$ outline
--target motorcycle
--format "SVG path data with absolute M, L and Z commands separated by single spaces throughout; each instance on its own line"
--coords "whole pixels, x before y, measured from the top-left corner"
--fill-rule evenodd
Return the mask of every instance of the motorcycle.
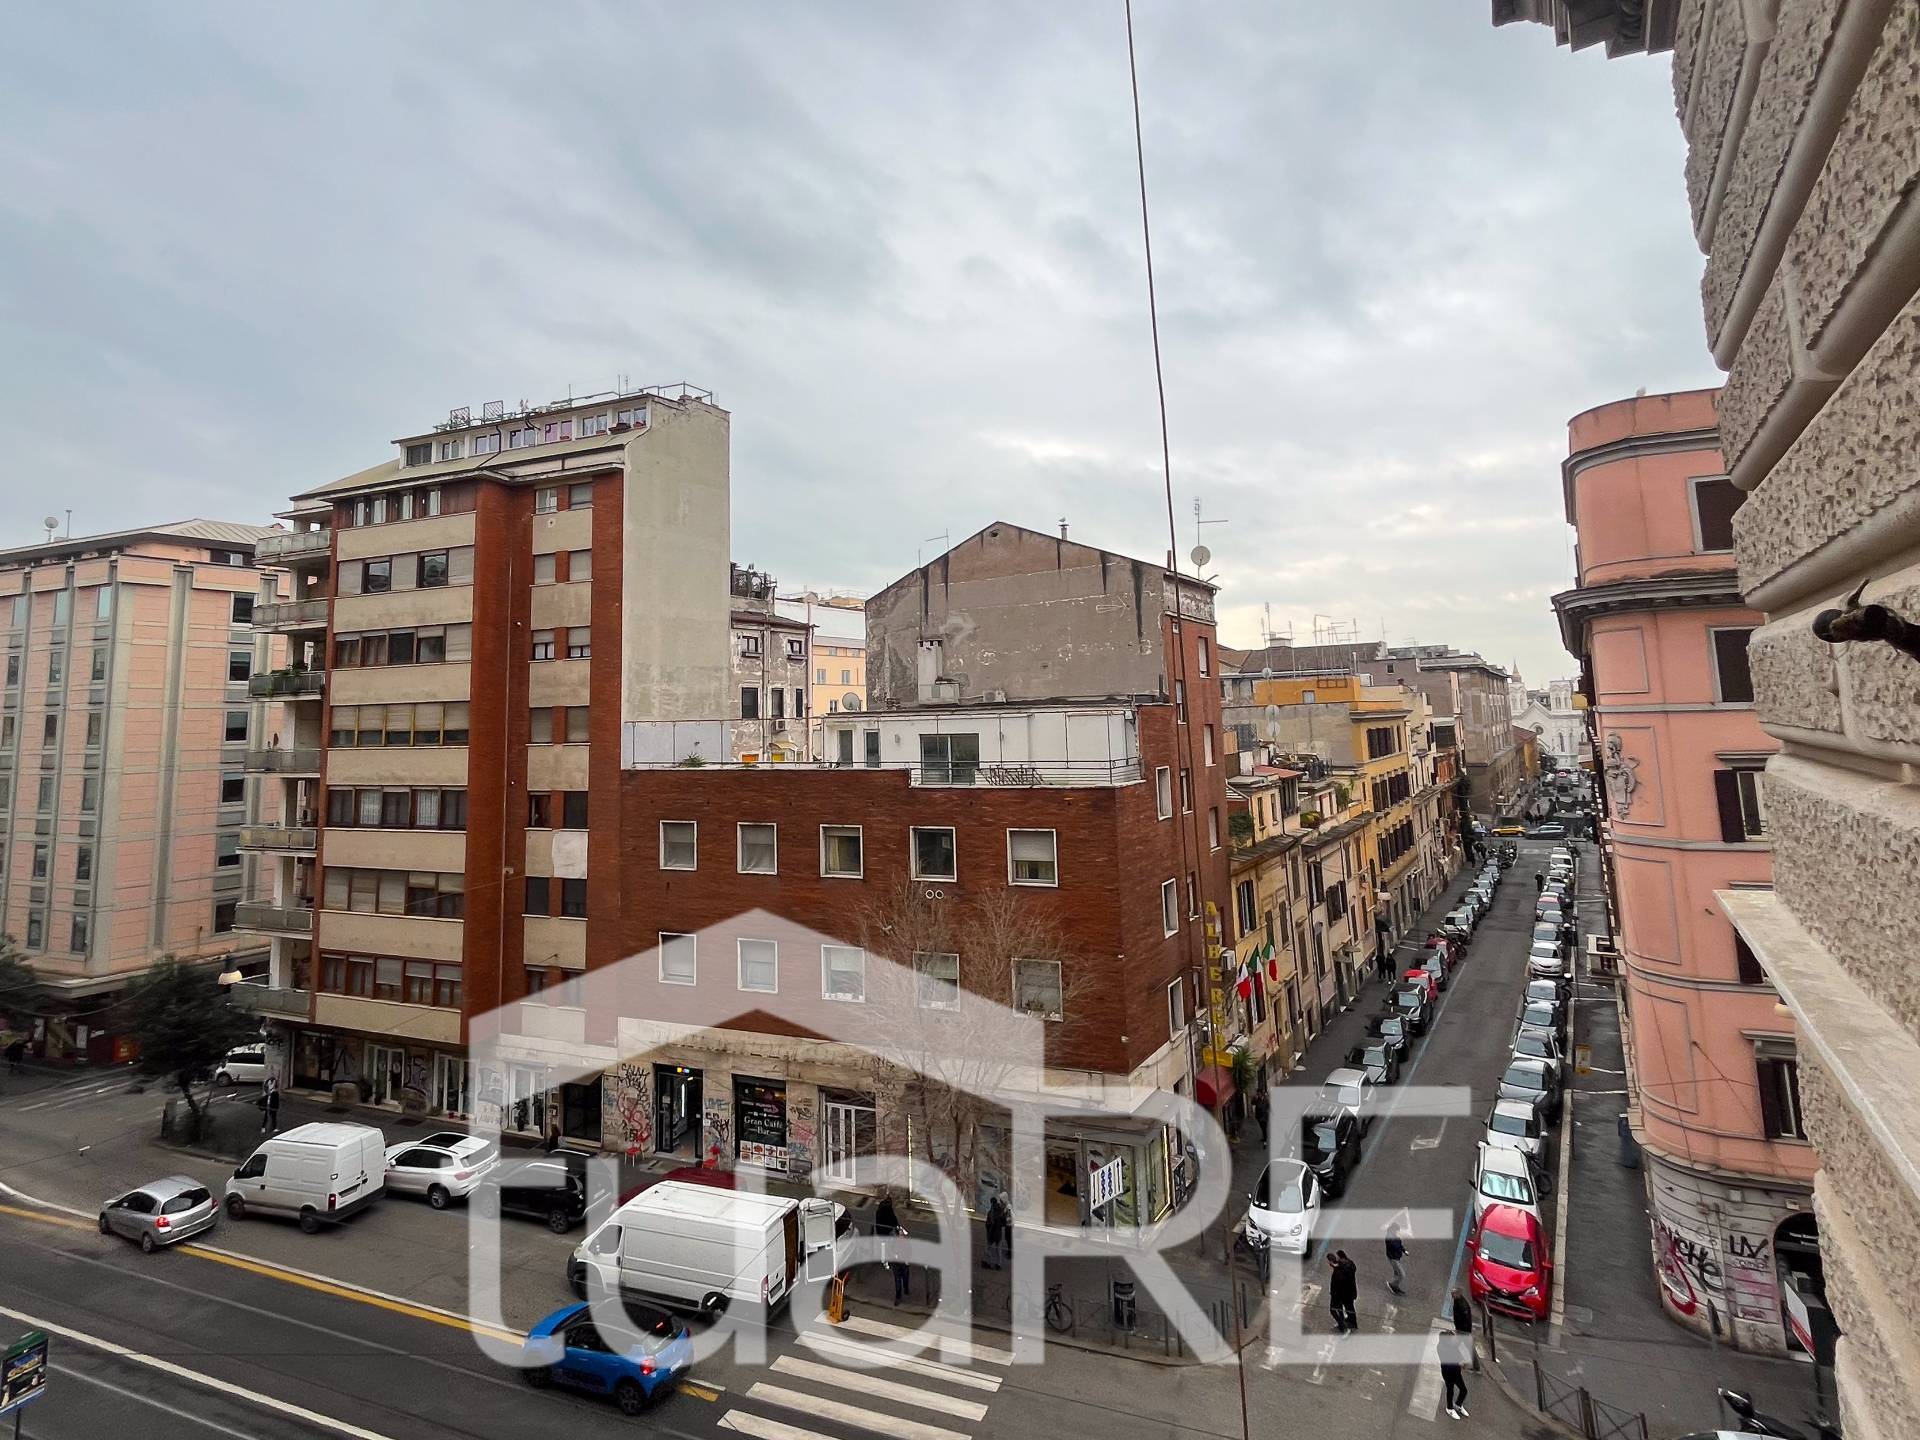
M 1721 1401 L 1735 1416 L 1743 1433 L 1758 1436 L 1774 1437 L 1778 1440 L 1842 1440 L 1840 1427 L 1821 1416 L 1811 1417 L 1812 1431 L 1756 1410 L 1750 1396 L 1720 1386 L 1716 1391 Z

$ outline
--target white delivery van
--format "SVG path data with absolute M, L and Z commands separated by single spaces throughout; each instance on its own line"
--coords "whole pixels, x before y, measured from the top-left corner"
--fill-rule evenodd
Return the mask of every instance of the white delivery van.
M 786 1299 L 802 1271 L 808 1279 L 828 1279 L 839 1267 L 852 1225 L 844 1207 L 832 1201 L 740 1192 L 706 1185 L 661 1181 L 628 1201 L 574 1249 L 568 1276 L 577 1294 L 626 1292 L 684 1304 L 712 1314 L 738 1301 L 771 1309 Z
M 312 1233 L 324 1223 L 340 1220 L 372 1203 L 383 1193 L 385 1168 L 384 1137 L 376 1128 L 352 1123 L 310 1123 L 290 1129 L 263 1142 L 225 1184 L 225 1209 L 234 1221 L 255 1213 L 295 1217 L 305 1232 Z

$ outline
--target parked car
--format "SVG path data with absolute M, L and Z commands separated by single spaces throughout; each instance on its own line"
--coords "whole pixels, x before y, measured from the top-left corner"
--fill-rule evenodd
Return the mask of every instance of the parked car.
M 1406 1025 L 1414 1035 L 1425 1034 L 1430 1026 L 1432 1013 L 1424 986 L 1401 985 L 1389 997 L 1390 1006 L 1404 1018 Z
M 1304 1256 L 1311 1246 L 1321 1210 L 1321 1184 L 1312 1170 L 1298 1159 L 1278 1159 L 1267 1164 L 1250 1196 L 1246 1227 L 1277 1249 Z
M 1499 1082 L 1497 1093 L 1501 1098 L 1527 1101 L 1539 1108 L 1545 1120 L 1550 1123 L 1557 1119 L 1561 1108 L 1560 1073 L 1557 1065 L 1543 1060 L 1523 1057 L 1511 1058 Z
M 1462 944 L 1471 938 L 1474 927 L 1474 916 L 1471 910 L 1463 906 L 1458 906 L 1446 915 L 1442 923 L 1442 930 L 1445 935 Z
M 456 1199 L 467 1198 L 498 1161 L 497 1148 L 489 1141 L 457 1132 L 441 1132 L 422 1140 L 389 1146 L 386 1152 L 385 1184 L 390 1192 L 425 1196 L 432 1208 L 444 1209 Z
M 1522 1005 L 1516 1020 L 1516 1034 L 1531 1030 L 1559 1037 L 1565 1033 L 1566 1025 L 1564 1008 L 1547 1005 L 1543 1002 L 1529 1000 Z
M 1489 1205 L 1470 1232 L 1470 1294 L 1490 1310 L 1532 1321 L 1546 1320 L 1550 1312 L 1551 1263 L 1543 1225 L 1537 1213 L 1508 1205 Z
M 1549 978 L 1529 978 L 1524 997 L 1524 1004 L 1543 1004 L 1558 1012 L 1563 1008 L 1566 999 L 1564 985 Z
M 1357 1067 L 1339 1067 L 1329 1073 L 1319 1087 L 1317 1108 L 1343 1108 L 1355 1117 L 1363 1136 L 1370 1127 L 1375 1107 L 1374 1085 L 1364 1069 Z
M 1423 958 L 1438 957 L 1444 964 L 1449 975 L 1456 968 L 1464 953 L 1464 948 L 1455 944 L 1444 937 L 1436 934 L 1430 937 L 1423 949 Z
M 1570 983 L 1571 971 L 1566 961 L 1559 954 L 1530 954 L 1527 964 L 1528 979 L 1542 979 L 1561 984 Z
M 1398 1065 L 1403 1063 L 1410 1048 L 1411 1036 L 1406 1016 L 1396 1011 L 1388 1011 L 1369 1018 L 1367 1033 L 1394 1055 L 1397 1073 Z
M 373 1203 L 384 1193 L 385 1155 L 382 1132 L 372 1127 L 353 1123 L 317 1122 L 298 1126 L 266 1140 L 233 1173 L 225 1185 L 224 1203 L 229 1218 L 236 1220 L 258 1213 L 297 1218 L 303 1232 L 314 1233 L 323 1225 L 340 1221 Z
M 1532 1161 L 1521 1151 L 1482 1142 L 1478 1147 L 1473 1187 L 1473 1219 L 1477 1220 L 1490 1204 L 1509 1204 L 1541 1216 L 1541 1201 L 1552 1190 L 1549 1179 L 1537 1171 Z
M 471 1198 L 484 1214 L 513 1214 L 542 1219 L 553 1233 L 565 1233 L 583 1220 L 587 1212 L 586 1157 L 566 1151 L 501 1161 L 482 1177 Z
M 1347 1182 L 1360 1160 L 1360 1130 L 1352 1114 L 1343 1109 L 1318 1112 L 1310 1111 L 1302 1117 L 1299 1157 L 1319 1179 L 1327 1197 L 1336 1198 L 1343 1193 Z
M 216 1085 L 263 1083 L 267 1074 L 267 1062 L 264 1046 L 256 1044 L 237 1047 L 229 1051 L 215 1068 L 212 1079 Z
M 1558 821 L 1537 824 L 1529 833 L 1533 838 L 1542 839 L 1551 838 L 1556 839 L 1565 837 L 1567 832 L 1566 826 Z
M 1363 1070 L 1373 1085 L 1379 1086 L 1397 1083 L 1402 1068 L 1401 1047 L 1390 1040 L 1378 1039 L 1350 1048 L 1346 1057 L 1348 1065 Z
M 1550 1033 L 1524 1026 L 1516 1032 L 1513 1043 L 1512 1052 L 1515 1057 L 1539 1059 L 1550 1063 L 1558 1068 L 1563 1066 L 1564 1062 L 1557 1037 Z
M 1559 925 L 1549 920 L 1537 920 L 1531 932 L 1531 940 L 1536 947 L 1543 943 L 1558 946 Z
M 1515 1149 L 1528 1155 L 1537 1166 L 1544 1168 L 1548 1151 L 1548 1144 L 1544 1122 L 1537 1109 L 1530 1102 L 1501 1099 L 1496 1101 L 1488 1115 L 1486 1143 L 1493 1146 Z
M 602 1333 L 584 1302 L 568 1305 L 535 1324 L 523 1343 L 522 1366 L 527 1383 L 539 1389 L 555 1384 L 611 1397 L 625 1415 L 638 1416 L 663 1387 L 670 1387 L 691 1369 L 694 1351 L 690 1332 L 684 1320 L 660 1307 L 628 1299 L 623 1308 L 634 1329 L 626 1334 Z
M 1403 983 L 1417 988 L 1430 1005 L 1437 1003 L 1438 997 L 1442 987 L 1440 978 L 1422 966 L 1407 970 L 1402 977 Z
M 145 1254 L 213 1229 L 217 1221 L 218 1208 L 209 1189 L 191 1177 L 176 1174 L 136 1188 L 108 1200 L 98 1215 L 98 1228 L 102 1234 L 116 1234 L 137 1242 Z
M 1515 837 L 1525 835 L 1526 831 L 1525 826 L 1519 822 L 1509 821 L 1494 826 L 1491 833 L 1496 837 Z

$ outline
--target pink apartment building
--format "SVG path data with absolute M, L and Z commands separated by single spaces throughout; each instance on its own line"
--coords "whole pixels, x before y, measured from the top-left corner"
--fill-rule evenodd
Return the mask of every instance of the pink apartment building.
M 1604 861 L 1621 951 L 1630 1118 L 1643 1152 L 1656 1269 L 1670 1314 L 1744 1348 L 1777 1352 L 1789 1347 L 1780 1298 L 1787 1274 L 1818 1269 L 1811 1186 L 1819 1160 L 1804 1137 L 1791 1017 L 1714 899 L 1714 891 L 1771 886 L 1761 771 L 1776 745 L 1757 722 L 1748 665 L 1748 637 L 1763 617 L 1742 605 L 1733 553 L 1732 518 L 1744 495 L 1726 478 L 1716 417 L 1717 390 L 1636 396 L 1573 417 L 1563 479 L 1566 515 L 1577 531 L 1577 587 L 1553 598 L 1566 644 L 1581 660 L 1597 724 L 1595 765 L 1604 778 Z

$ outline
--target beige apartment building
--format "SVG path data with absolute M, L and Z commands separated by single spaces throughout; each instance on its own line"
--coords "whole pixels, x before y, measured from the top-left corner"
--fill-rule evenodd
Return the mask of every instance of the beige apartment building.
M 6 838 L 0 877 L 0 923 L 40 983 L 30 1027 L 32 1053 L 53 1062 L 103 1063 L 132 1056 L 116 1030 L 111 1000 L 161 956 L 249 969 L 266 958 L 260 941 L 235 927 L 247 864 L 239 842 L 254 805 L 243 757 L 279 723 L 275 707 L 250 693 L 251 680 L 272 660 L 272 639 L 253 629 L 253 612 L 275 583 L 256 568 L 256 545 L 274 532 L 262 526 L 193 520 L 98 535 L 55 538 L 0 553 L 0 628 L 5 634 L 4 700 L 0 702 L 0 820 Z
M 1826 1299 L 1839 1326 L 1836 1381 L 1851 1440 L 1894 1440 L 1920 1433 L 1920 1256 L 1909 1241 L 1920 1225 L 1920 1020 L 1910 958 L 1920 927 L 1920 656 L 1911 627 L 1920 607 L 1920 203 L 1920 5 L 1911 0 L 1694 0 L 1681 4 L 1628 0 L 1494 0 L 1494 21 L 1546 20 L 1564 43 L 1605 43 L 1613 54 L 1672 49 L 1675 104 L 1688 140 L 1687 198 L 1706 262 L 1702 287 L 1708 347 L 1730 374 L 1718 408 L 1726 470 L 1746 497 L 1733 522 L 1743 599 L 1766 617 L 1749 650 L 1758 719 L 1782 747 L 1765 768 L 1766 825 L 1773 844 L 1775 891 L 1722 891 L 1717 898 L 1794 1016 L 1806 1127 L 1821 1156 L 1815 1191 Z M 1806 1306 L 1788 1317 L 1820 1348 L 1821 1314 Z

